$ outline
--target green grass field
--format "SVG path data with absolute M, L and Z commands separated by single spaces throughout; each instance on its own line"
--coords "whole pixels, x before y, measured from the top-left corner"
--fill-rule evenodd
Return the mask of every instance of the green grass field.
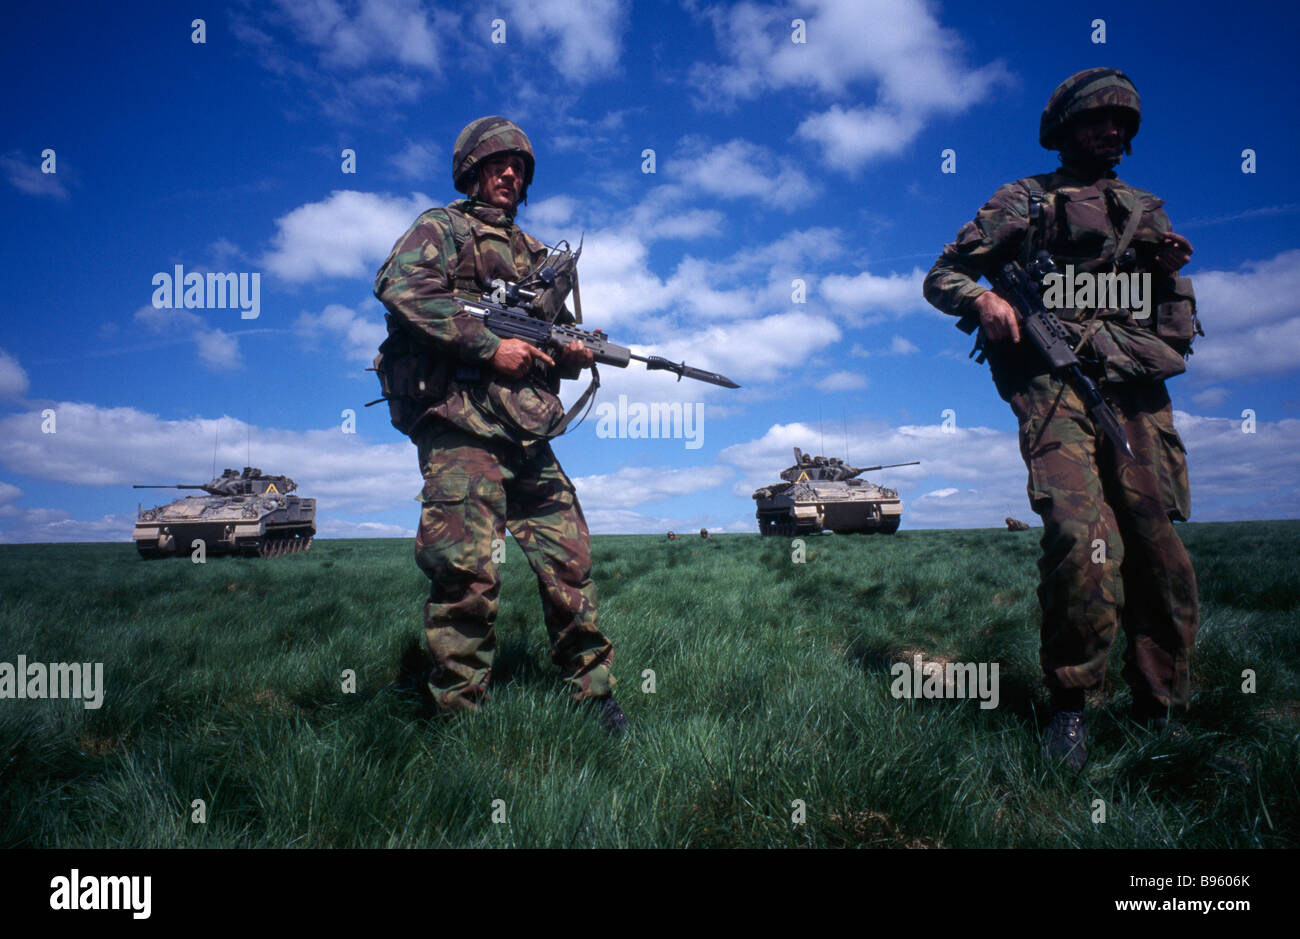
M 633 725 L 629 735 L 610 740 L 587 712 L 566 702 L 548 658 L 534 579 L 513 543 L 503 571 L 497 681 L 485 710 L 449 721 L 429 720 L 413 687 L 422 654 L 421 609 L 427 586 L 406 541 L 317 541 L 310 553 L 278 559 L 139 560 L 132 545 L 0 545 L 0 662 L 104 662 L 105 700 L 97 711 L 70 700 L 0 700 L 0 845 L 43 847 L 508 847 L 796 846 L 973 847 L 1295 847 L 1300 842 L 1300 521 L 1182 526 L 1201 583 L 1202 625 L 1193 667 L 1194 707 L 1185 737 L 1153 736 L 1129 721 L 1117 646 L 1108 693 L 1090 701 L 1090 764 L 1081 776 L 1048 765 L 1039 754 L 1036 728 L 1044 702 L 1037 663 L 1036 531 L 905 531 L 893 536 L 808 538 L 806 564 L 792 563 L 789 539 L 738 535 L 670 541 L 648 535 L 593 538 L 602 626 L 615 642 L 618 697 Z M 985 711 L 973 700 L 895 700 L 889 666 L 918 652 L 928 659 L 1000 663 L 1000 705 Z M 1244 669 L 1256 673 L 1257 692 L 1242 693 Z M 344 669 L 356 672 L 356 692 L 342 690 Z M 196 799 L 205 800 L 206 822 L 191 821 Z M 643 691 L 646 669 L 654 671 L 655 692 Z

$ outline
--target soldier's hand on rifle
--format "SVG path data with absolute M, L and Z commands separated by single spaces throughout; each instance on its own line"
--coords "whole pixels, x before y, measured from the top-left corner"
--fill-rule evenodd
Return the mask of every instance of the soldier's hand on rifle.
M 560 365 L 573 367 L 584 368 L 590 367 L 595 361 L 593 352 L 588 349 L 580 339 L 573 339 L 559 353 L 556 358 Z
M 492 359 L 493 368 L 511 378 L 521 378 L 528 373 L 535 361 L 539 361 L 549 366 L 555 366 L 554 360 L 541 350 L 520 339 L 509 338 L 502 340 Z
M 1003 341 L 1008 339 L 1017 344 L 1020 340 L 1019 320 L 1013 307 L 994 291 L 988 290 L 976 298 L 975 303 L 980 315 L 980 324 L 986 338 L 995 341 Z
M 1168 274 L 1172 275 L 1177 273 L 1190 259 L 1193 249 L 1188 240 L 1182 236 L 1171 232 L 1165 235 L 1162 243 L 1156 254 L 1156 260 L 1160 267 Z

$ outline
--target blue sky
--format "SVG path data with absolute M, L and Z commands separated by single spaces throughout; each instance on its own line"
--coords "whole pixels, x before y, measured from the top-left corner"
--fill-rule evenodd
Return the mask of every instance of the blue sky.
M 520 224 L 545 240 L 586 238 L 581 265 L 584 318 L 619 342 L 728 374 L 744 387 L 736 392 L 639 370 L 603 369 L 599 402 L 703 404 L 700 440 L 599 437 L 594 417 L 555 444 L 595 532 L 754 531 L 752 489 L 775 479 L 795 446 L 867 464 L 920 460 L 922 465 L 869 474 L 904 496 L 904 528 L 997 526 L 1008 514 L 1031 520 L 1012 416 L 983 368 L 966 359 L 970 340 L 921 298 L 921 279 L 939 250 L 1000 184 L 1056 165 L 1035 139 L 1039 114 L 1053 87 L 1073 71 L 1103 64 L 1125 69 L 1142 93 L 1145 119 L 1120 176 L 1163 197 L 1174 226 L 1196 246 L 1190 266 L 1207 335 L 1170 389 L 1189 454 L 1195 520 L 1300 517 L 1300 183 L 1296 175 L 1296 11 L 1271 4 L 807 2 L 793 3 L 499 1 L 491 4 L 299 1 L 261 4 L 25 4 L 9 14 L 0 64 L 8 91 L 0 141 L 0 324 L 0 541 L 129 540 L 138 496 L 130 483 L 202 482 L 226 465 L 290 474 L 317 503 L 322 537 L 412 534 L 420 479 L 413 447 L 389 425 L 368 366 L 383 332 L 382 309 L 370 292 L 377 265 L 419 212 L 454 199 L 449 166 L 455 134 L 472 118 L 499 112 L 522 124 L 537 150 L 537 174 Z M 238 309 L 154 309 L 152 278 L 177 266 L 190 271 L 260 275 L 260 315 L 245 320 Z M 943 150 L 955 150 L 957 173 L 940 173 Z M 1244 149 L 1255 151 L 1256 173 L 1242 173 Z M 344 149 L 354 150 L 356 173 L 343 173 Z M 193 42 L 195 17 L 204 19 L 205 43 Z

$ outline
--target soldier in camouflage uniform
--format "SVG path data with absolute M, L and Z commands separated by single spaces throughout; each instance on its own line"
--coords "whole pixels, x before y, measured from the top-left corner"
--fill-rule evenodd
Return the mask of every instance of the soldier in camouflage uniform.
M 533 178 L 534 158 L 529 138 L 512 122 L 496 116 L 473 121 L 458 137 L 453 157 L 453 184 L 469 197 L 423 213 L 398 241 L 377 275 L 374 292 L 387 308 L 388 335 L 377 363 L 395 424 L 416 443 L 424 482 L 421 517 L 415 545 L 416 561 L 433 583 L 424 613 L 426 641 L 432 661 L 429 688 L 440 711 L 475 710 L 488 689 L 493 663 L 499 577 L 497 566 L 508 527 L 537 577 L 552 656 L 573 699 L 594 701 L 605 729 L 619 733 L 627 724 L 613 697 L 612 645 L 597 627 L 597 592 L 590 578 L 589 532 L 573 488 L 548 444 L 564 416 L 557 395 L 560 377 L 573 378 L 594 359 L 578 340 L 553 357 L 519 339 L 500 339 L 458 305 L 454 297 L 478 298 L 496 277 L 517 283 L 547 256 L 547 247 L 514 225 L 514 216 Z M 552 322 L 574 322 L 558 291 L 537 305 Z
M 1199 623 L 1193 566 L 1171 522 L 1189 517 L 1189 492 L 1184 447 L 1174 427 L 1165 379 L 1182 372 L 1198 325 L 1190 281 L 1176 275 L 1192 254 L 1190 243 L 1172 231 L 1160 198 L 1119 181 L 1113 171 L 1140 126 L 1140 100 L 1131 80 L 1115 69 L 1089 69 L 1070 77 L 1056 89 L 1040 119 L 1040 143 L 1061 153 L 1061 169 L 1002 186 L 944 250 L 924 281 L 925 297 L 940 310 L 978 322 L 996 386 L 1018 418 L 1021 452 L 1029 471 L 1028 496 L 1044 523 L 1039 594 L 1042 610 L 1041 663 L 1052 698 L 1052 717 L 1044 735 L 1045 752 L 1079 770 L 1086 761 L 1085 691 L 1103 684 L 1108 653 L 1121 624 L 1127 636 L 1124 676 L 1133 694 L 1134 718 L 1168 724 L 1169 711 L 1189 704 L 1189 658 Z M 1149 275 L 1153 293 L 1140 320 L 1131 309 L 1057 308 L 1087 373 L 1096 379 L 1127 435 L 1136 458 L 1120 453 L 1100 430 L 1073 385 L 1050 374 L 1047 363 L 1021 333 L 1015 312 L 1003 298 L 977 284 L 979 277 L 1012 260 L 1029 261 L 1039 249 L 1050 252 L 1062 272 L 1068 263 L 1084 273 L 1135 272 Z

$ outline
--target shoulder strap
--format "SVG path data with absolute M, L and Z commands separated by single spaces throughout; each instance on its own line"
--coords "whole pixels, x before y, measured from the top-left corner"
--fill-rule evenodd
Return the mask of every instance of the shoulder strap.
M 1128 214 L 1125 226 L 1119 237 L 1113 252 L 1107 260 L 1114 263 L 1118 263 L 1124 253 L 1128 248 L 1145 213 L 1145 206 L 1138 194 L 1134 191 L 1133 195 L 1137 204 L 1136 208 L 1128 208 Z M 1108 205 L 1113 206 L 1119 205 L 1119 200 L 1112 187 L 1105 187 L 1104 194 Z
M 473 225 L 469 217 L 462 212 L 450 206 L 446 206 L 441 209 L 447 216 L 453 241 L 457 252 L 451 275 L 453 292 L 464 293 L 474 293 L 477 288 L 477 281 L 475 259 L 475 242 Z
M 1044 242 L 1042 207 L 1047 198 L 1036 177 L 1027 177 L 1017 181 L 1020 186 L 1026 190 L 1028 201 L 1028 227 L 1021 262 L 1027 266 Z

